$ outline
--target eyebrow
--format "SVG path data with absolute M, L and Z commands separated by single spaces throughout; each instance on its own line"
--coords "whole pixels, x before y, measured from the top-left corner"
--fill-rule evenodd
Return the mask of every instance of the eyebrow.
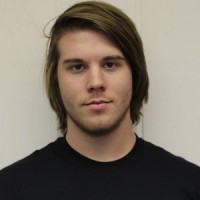
M 103 60 L 125 60 L 125 58 L 119 55 L 113 55 L 109 56 L 103 57 Z
M 102 61 L 103 59 L 103 61 L 112 60 L 124 60 L 126 59 L 122 56 L 118 55 L 112 55 L 108 56 L 103 57 Z M 68 58 L 70 59 L 65 59 L 63 62 L 64 64 L 69 63 L 80 63 L 84 62 L 84 60 L 79 58 Z
M 78 63 L 83 62 L 83 60 L 78 58 L 71 58 L 70 59 L 66 59 L 62 62 L 65 64 L 66 63 Z

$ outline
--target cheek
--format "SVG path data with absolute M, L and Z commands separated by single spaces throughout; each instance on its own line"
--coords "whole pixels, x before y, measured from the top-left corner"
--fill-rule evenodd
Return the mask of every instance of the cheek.
M 64 103 L 70 101 L 68 100 L 75 98 L 73 96 L 73 92 L 70 88 L 70 85 L 68 83 L 64 83 L 63 85 L 63 83 L 59 83 L 59 86 L 62 99 L 64 102 Z
M 124 78 L 120 80 L 124 80 L 119 83 L 119 87 L 121 91 L 121 94 L 126 98 L 130 99 L 132 96 L 132 86 L 133 88 L 132 83 L 132 77 L 130 73 L 127 74 L 127 75 L 123 77 Z
M 78 103 L 79 101 L 80 91 L 81 91 L 79 86 L 76 83 L 76 82 L 70 79 L 66 79 L 66 77 L 59 77 L 59 81 L 58 81 L 61 97 L 64 105 L 67 110 L 73 107 L 75 102 Z
M 130 102 L 130 101 L 132 97 L 132 82 L 131 85 L 126 85 L 126 89 L 124 89 L 124 94 L 123 92 L 124 98 L 124 100 Z
M 61 96 L 63 103 L 65 106 L 66 108 L 66 103 L 67 105 L 70 98 L 71 94 L 70 94 L 71 92 L 70 87 L 70 83 L 63 78 L 63 77 L 58 75 L 58 84 Z
M 63 104 L 64 104 L 65 110 L 67 110 L 68 113 L 71 109 L 73 109 L 75 100 L 74 95 L 71 90 L 67 87 L 68 88 L 64 87 L 61 87 L 60 91 Z

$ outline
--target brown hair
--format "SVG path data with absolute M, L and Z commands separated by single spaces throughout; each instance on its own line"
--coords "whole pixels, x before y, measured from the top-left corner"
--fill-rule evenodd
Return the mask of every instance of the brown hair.
M 84 2 L 78 3 L 68 9 L 58 17 L 50 32 L 49 41 L 49 45 L 47 51 L 47 57 L 45 69 L 45 78 L 47 95 L 49 99 L 52 108 L 57 115 L 59 122 L 59 129 L 65 135 L 67 131 L 67 114 L 62 101 L 58 84 L 57 75 L 57 66 L 59 58 L 59 53 L 57 45 L 60 38 L 68 31 L 75 29 L 90 29 L 101 32 L 107 36 L 123 53 L 131 68 L 133 80 L 133 89 L 130 107 L 132 123 L 135 124 L 139 123 L 141 113 L 140 111 L 144 102 L 147 102 L 148 98 L 148 90 L 149 82 L 143 48 L 142 42 L 133 22 L 132 22 L 128 16 L 119 9 L 107 3 L 94 1 L 88 1 Z

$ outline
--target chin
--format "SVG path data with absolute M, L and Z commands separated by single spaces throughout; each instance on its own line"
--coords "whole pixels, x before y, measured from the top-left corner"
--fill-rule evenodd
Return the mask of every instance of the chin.
M 92 125 L 88 126 L 84 126 L 80 127 L 86 134 L 91 136 L 94 137 L 98 137 L 105 136 L 110 134 L 117 128 L 118 124 L 107 124 L 107 126 L 104 122 L 104 125 L 101 126 L 101 124 L 97 124 L 93 126 Z
M 97 129 L 90 129 L 89 131 L 89 129 L 85 131 L 84 132 L 88 135 L 94 137 L 103 137 L 108 135 L 112 133 L 111 129 L 107 128 L 99 128 Z

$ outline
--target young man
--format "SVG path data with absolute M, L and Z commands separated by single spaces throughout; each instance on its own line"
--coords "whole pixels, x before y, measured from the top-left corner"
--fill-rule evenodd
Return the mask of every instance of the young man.
M 132 125 L 139 121 L 142 104 L 148 99 L 148 78 L 143 50 L 142 43 L 133 23 L 123 12 L 107 3 L 88 1 L 73 6 L 60 15 L 52 28 L 50 38 L 45 72 L 47 92 L 52 108 L 56 112 L 59 122 L 59 128 L 64 136 L 40 150 L 35 152 L 26 158 L 0 171 L 0 200 L 34 200 L 54 199 L 94 200 L 200 200 L 200 168 L 153 145 L 139 138 L 132 131 Z

